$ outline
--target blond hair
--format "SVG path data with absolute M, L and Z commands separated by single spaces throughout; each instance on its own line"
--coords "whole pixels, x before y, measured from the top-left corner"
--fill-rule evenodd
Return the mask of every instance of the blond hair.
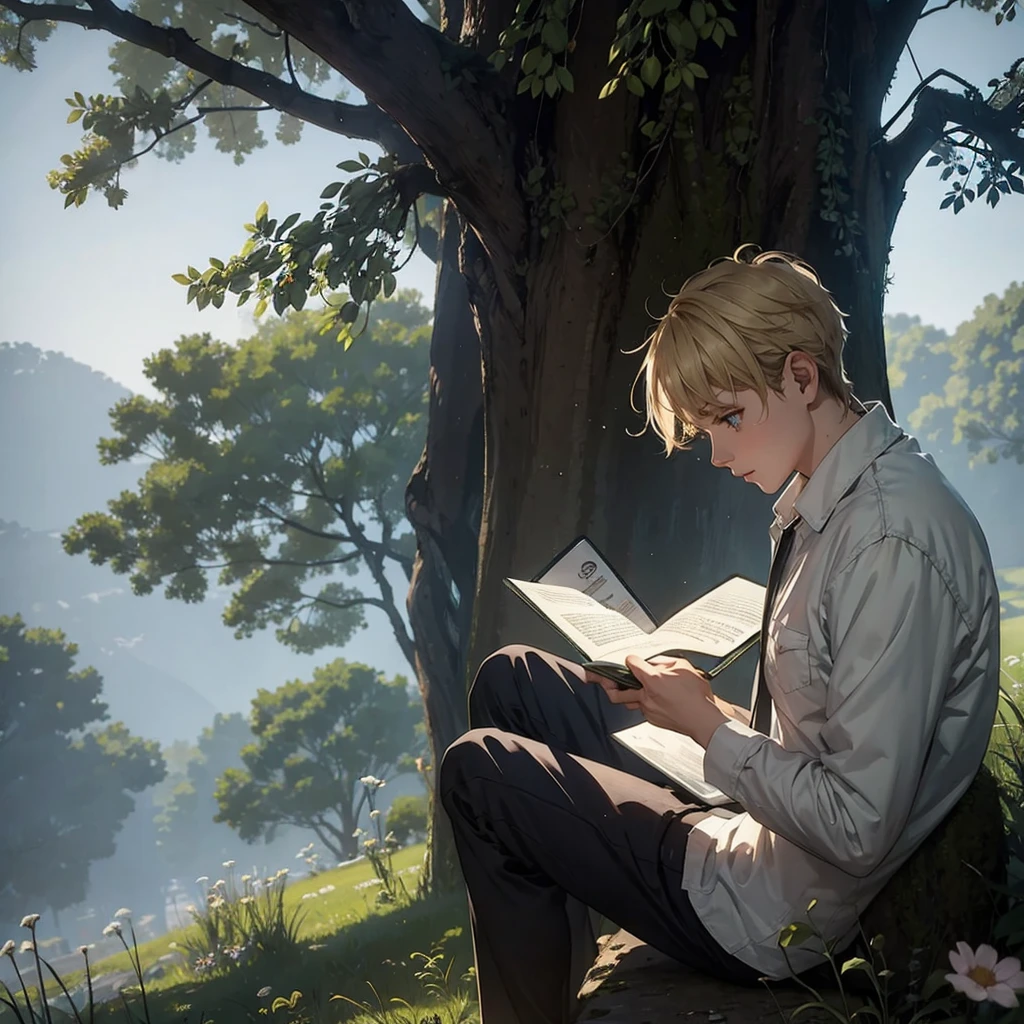
M 687 279 L 644 344 L 648 348 L 634 384 L 645 375 L 646 423 L 665 443 L 666 455 L 683 448 L 699 433 L 692 418 L 724 411 L 727 407 L 717 400 L 717 393 L 754 389 L 766 404 L 768 387 L 781 395 L 783 367 L 789 352 L 800 350 L 815 360 L 822 390 L 851 408 L 856 402 L 842 364 L 842 350 L 847 334 L 844 316 L 810 264 L 789 253 L 778 251 L 759 252 L 748 260 L 740 256 L 752 243 L 738 247 L 731 257 L 722 257 Z

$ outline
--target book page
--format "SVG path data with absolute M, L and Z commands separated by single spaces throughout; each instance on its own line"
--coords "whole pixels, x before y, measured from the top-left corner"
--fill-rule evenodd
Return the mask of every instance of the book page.
M 624 644 L 631 650 L 630 643 L 647 639 L 647 635 L 640 627 L 617 611 L 607 608 L 592 597 L 573 588 L 506 578 L 505 582 L 522 596 L 542 615 L 564 634 L 566 638 L 590 659 L 602 659 L 609 648 Z
M 657 625 L 639 604 L 635 596 L 624 582 L 586 539 L 583 538 L 574 545 L 553 565 L 537 579 L 537 583 L 565 586 L 586 594 L 605 607 L 614 610 L 634 623 L 645 633 L 652 631 Z
M 704 749 L 691 738 L 680 733 L 643 722 L 637 725 L 612 733 L 613 738 L 636 753 L 698 799 L 713 806 L 732 802 L 731 798 L 705 780 L 703 771 Z
M 645 650 L 653 645 L 656 649 L 652 653 L 678 649 L 719 657 L 724 656 L 760 631 L 765 591 L 764 586 L 739 576 L 734 576 L 678 612 L 645 639 Z M 614 652 L 623 655 L 631 653 L 627 648 Z

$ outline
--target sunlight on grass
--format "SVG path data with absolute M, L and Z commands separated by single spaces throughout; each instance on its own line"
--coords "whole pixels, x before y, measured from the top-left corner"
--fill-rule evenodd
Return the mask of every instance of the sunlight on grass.
M 314 876 L 298 880 L 285 887 L 285 912 L 299 908 L 303 916 L 299 934 L 301 939 L 313 942 L 371 914 L 376 886 L 356 887 L 375 879 L 372 865 L 365 859 L 355 863 L 320 872 Z M 139 954 L 143 970 L 156 963 L 159 958 L 172 950 L 171 943 L 183 946 L 188 939 L 200 936 L 198 926 L 193 925 L 172 930 L 139 946 Z M 123 951 L 92 964 L 94 978 L 105 974 L 131 971 L 132 967 L 128 953 Z M 399 850 L 392 856 L 395 871 L 419 867 L 423 860 L 426 844 L 420 843 Z M 194 980 L 194 976 L 182 967 L 146 984 L 155 991 L 179 983 L 186 978 Z M 85 974 L 82 970 L 63 975 L 66 984 L 72 988 L 84 980 Z M 55 983 L 51 982 L 46 985 L 47 993 L 60 991 Z M 334 889 L 321 895 L 318 890 L 332 885 Z M 308 893 L 317 893 L 316 898 L 302 899 Z M 410 871 L 411 880 L 414 886 L 417 875 Z

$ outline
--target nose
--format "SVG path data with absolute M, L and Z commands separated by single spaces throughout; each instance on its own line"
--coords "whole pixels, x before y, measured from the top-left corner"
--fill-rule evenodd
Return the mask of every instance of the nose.
M 712 465 L 716 467 L 722 467 L 728 465 L 733 459 L 733 455 L 722 442 L 721 440 L 716 441 L 713 435 L 710 437 L 711 451 L 710 461 Z

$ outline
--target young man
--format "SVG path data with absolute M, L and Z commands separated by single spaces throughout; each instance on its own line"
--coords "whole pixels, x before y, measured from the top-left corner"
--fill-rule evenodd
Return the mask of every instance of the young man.
M 914 439 L 892 422 L 879 402 L 866 408 L 854 398 L 842 367 L 843 317 L 807 263 L 775 251 L 745 260 L 741 250 L 688 279 L 649 339 L 643 364 L 648 422 L 669 453 L 702 432 L 710 439 L 713 463 L 772 494 L 784 486 L 769 530 L 775 547 L 758 676 L 757 729 L 748 711 L 720 700 L 685 658 L 626 659 L 643 688 L 625 692 L 567 660 L 527 647 L 505 647 L 482 663 L 470 693 L 470 731 L 445 752 L 438 781 L 469 890 L 482 1024 L 561 1024 L 574 1018 L 578 985 L 596 951 L 587 907 L 692 968 L 745 984 L 805 970 L 823 960 L 819 949 L 777 947 L 778 933 L 817 900 L 812 921 L 840 949 L 857 935 L 857 915 L 963 795 L 983 759 L 998 703 L 998 596 L 988 548 L 975 517 Z M 610 732 L 644 719 L 693 737 L 705 749 L 704 776 L 737 801 L 732 810 L 709 810 L 670 790 L 667 778 L 609 738 Z

